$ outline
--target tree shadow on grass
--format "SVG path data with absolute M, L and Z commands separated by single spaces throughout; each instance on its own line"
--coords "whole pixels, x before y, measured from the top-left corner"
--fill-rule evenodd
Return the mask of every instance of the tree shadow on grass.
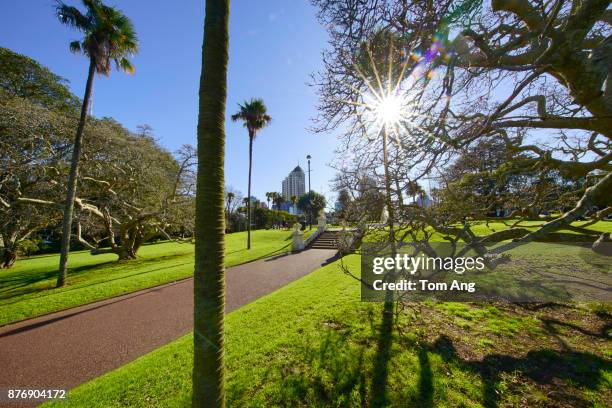
M 343 333 L 345 327 L 340 323 L 330 321 L 322 323 L 332 330 L 323 330 L 325 336 L 317 343 L 306 340 L 299 343 L 280 347 L 274 350 L 275 356 L 288 356 L 275 359 L 258 379 L 258 384 L 228 384 L 228 406 L 243 406 L 252 404 L 254 397 L 260 401 L 264 400 L 266 406 L 318 406 L 367 407 L 367 368 L 365 364 L 367 350 L 365 346 L 354 347 L 349 344 L 348 339 Z
M 15 273 L 0 278 L 0 299 L 8 299 L 12 297 L 55 288 L 55 279 L 58 274 L 57 269 L 34 272 Z M 87 272 L 102 268 L 117 261 L 106 261 L 91 265 L 83 265 L 78 267 L 70 268 L 69 275 L 71 277 L 77 276 Z M 50 286 L 40 287 L 33 287 L 27 290 L 19 290 L 19 288 L 25 288 L 45 281 L 49 281 Z M 10 296 L 2 295 L 9 292 Z
M 389 303 L 382 308 L 382 315 L 377 312 L 366 313 L 362 318 L 369 320 L 370 335 L 354 337 L 353 333 L 354 327 L 347 325 L 339 319 L 321 321 L 321 340 L 306 336 L 300 342 L 278 348 L 273 352 L 281 357 L 271 363 L 259 380 L 260 385 L 242 387 L 234 385 L 228 390 L 230 405 L 241 405 L 248 404 L 254 393 L 258 393 L 268 384 L 274 384 L 273 390 L 267 389 L 257 398 L 264 398 L 267 406 L 279 406 L 385 407 L 390 405 L 387 391 L 388 387 L 394 338 L 393 331 L 395 326 L 394 303 Z M 428 393 L 416 401 L 432 401 L 431 370 L 425 369 L 421 388 Z M 424 407 L 416 402 L 412 406 Z
M 393 338 L 394 308 L 394 301 L 386 301 L 383 308 L 380 328 L 379 328 L 372 380 L 371 388 L 372 402 L 372 406 L 381 407 L 388 405 L 387 387 L 389 372 L 389 364 L 391 357 L 391 350 Z
M 483 382 L 483 403 L 486 408 L 499 407 L 499 388 L 503 373 L 517 373 L 541 385 L 554 385 L 558 379 L 578 387 L 595 391 L 605 379 L 604 374 L 612 369 L 612 363 L 592 353 L 571 351 L 559 351 L 551 349 L 542 349 L 529 351 L 524 357 L 518 357 L 501 354 L 489 354 L 479 361 L 472 361 L 461 359 L 451 339 L 446 336 L 442 335 L 432 344 L 425 347 L 427 352 L 435 353 L 442 357 L 445 362 L 454 364 L 465 370 L 479 374 Z M 592 404 L 577 395 L 563 389 L 554 393 L 554 398 L 568 406 L 588 406 Z
M 433 380 L 433 374 L 430 363 L 428 354 L 425 349 L 421 349 L 418 351 L 419 369 L 419 382 L 418 386 L 419 394 L 419 407 L 425 408 L 429 408 L 433 407 L 433 397 L 434 393 Z
M 106 279 L 98 280 L 88 285 L 77 285 L 73 287 L 70 286 L 70 280 L 79 277 L 86 273 L 90 273 L 98 271 L 103 274 L 109 265 L 115 265 L 110 268 L 115 268 L 136 267 L 140 268 L 166 261 L 183 257 L 183 253 L 152 258 L 141 258 L 136 260 L 125 262 L 119 262 L 115 260 L 101 262 L 96 264 L 83 265 L 69 269 L 69 276 L 68 287 L 55 291 L 55 279 L 57 275 L 57 270 L 51 270 L 43 271 L 32 273 L 17 273 L 6 276 L 0 278 L 0 300 L 8 300 L 12 298 L 39 292 L 47 292 L 51 295 L 60 292 L 65 292 L 76 289 L 109 282 L 134 276 L 154 272 L 168 268 L 169 266 L 144 271 Z M 50 285 L 44 286 L 36 285 L 47 281 Z M 7 305 L 15 302 L 1 303 Z M 177 267 L 177 263 L 170 266 Z M 21 298 L 15 301 L 21 301 Z

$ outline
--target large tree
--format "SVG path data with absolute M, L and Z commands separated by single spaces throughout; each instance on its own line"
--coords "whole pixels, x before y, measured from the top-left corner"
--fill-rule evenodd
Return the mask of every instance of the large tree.
M 11 96 L 0 89 L 0 232 L 3 247 L 2 262 L 3 267 L 11 267 L 16 259 L 18 246 L 21 241 L 35 236 L 41 229 L 54 226 L 58 219 L 58 212 L 44 206 L 31 206 L 23 198 L 30 197 L 39 200 L 57 202 L 60 198 L 61 191 L 57 176 L 65 166 L 65 158 L 69 149 L 71 127 L 75 121 L 57 112 L 51 111 L 30 100 L 17 96 Z
M 90 126 L 94 137 L 85 144 L 80 194 L 75 199 L 77 214 L 76 219 L 76 239 L 94 254 L 115 253 L 122 260 L 136 259 L 140 246 L 158 234 L 168 239 L 170 228 L 188 227 L 191 184 L 188 175 L 192 167 L 193 149 L 178 155 L 180 163 L 168 152 L 160 147 L 151 139 L 132 134 L 111 119 L 93 120 Z M 82 235 L 83 228 L 92 239 L 88 240 Z
M 192 183 L 189 176 L 193 162 L 194 149 L 182 149 L 176 160 L 170 153 L 159 147 L 153 139 L 132 134 L 115 121 L 107 118 L 101 120 L 91 119 L 86 130 L 79 175 L 80 193 L 75 198 L 75 221 L 77 225 L 74 237 L 93 254 L 114 253 L 122 260 L 135 259 L 141 245 L 154 236 L 188 236 L 192 235 L 193 203 Z M 0 150 L 2 157 L 0 164 L 0 218 L 6 255 L 11 255 L 19 241 L 35 235 L 44 228 L 53 229 L 63 210 L 64 180 L 70 168 L 70 145 L 69 128 L 77 120 L 43 108 L 19 97 L 3 98 L 0 91 Z
M 325 209 L 326 204 L 326 200 L 324 196 L 314 191 L 313 191 L 302 194 L 298 199 L 297 206 L 302 212 L 308 216 L 309 220 L 316 220 L 319 213 Z
M 63 78 L 55 74 L 48 69 L 29 57 L 14 52 L 8 49 L 0 47 L 0 89 L 4 90 L 8 95 L 19 96 L 48 109 L 70 114 L 77 113 L 80 102 L 76 96 L 72 94 L 68 88 L 68 82 Z
M 229 37 L 229 0 L 207 0 L 206 2 L 199 97 L 198 133 L 198 163 L 196 200 L 194 298 L 194 357 L 192 406 L 197 407 L 225 407 L 224 356 L 224 330 L 223 326 L 225 309 L 224 249 L 224 168 L 225 118 Z
M 71 165 L 68 181 L 62 228 L 62 237 L 59 270 L 57 282 L 58 287 L 65 285 L 72 227 L 74 204 L 77 191 L 77 184 L 79 164 L 81 153 L 83 134 L 89 110 L 95 73 L 109 76 L 111 69 L 111 64 L 115 62 L 116 68 L 129 73 L 134 73 L 134 68 L 128 58 L 136 52 L 138 47 L 136 34 L 130 20 L 120 10 L 104 5 L 100 0 L 82 0 L 86 10 L 84 14 L 75 7 L 59 2 L 56 9 L 57 16 L 61 23 L 81 31 L 84 35 L 82 40 L 70 42 L 70 51 L 77 53 L 82 53 L 89 58 L 89 65 L 84 97 L 73 146 Z
M 513 237 L 515 241 L 498 249 L 503 251 L 549 234 L 586 215 L 594 221 L 612 212 L 610 197 L 612 188 L 610 136 L 612 108 L 611 99 L 611 37 L 609 1 L 593 0 L 558 1 L 498 0 L 487 3 L 476 1 L 384 1 L 314 0 L 320 9 L 319 18 L 330 31 L 330 49 L 324 53 L 324 69 L 315 78 L 320 94 L 320 115 L 317 122 L 319 131 L 340 130 L 345 140 L 339 166 L 355 185 L 363 173 L 370 174 L 380 187 L 381 153 L 373 137 L 381 123 L 372 117 L 390 100 L 396 104 L 397 121 L 391 129 L 390 157 L 394 202 L 399 204 L 408 182 L 418 182 L 428 177 L 437 177 L 465 151 L 491 140 L 500 141 L 512 156 L 493 171 L 496 177 L 506 177 L 519 166 L 532 171 L 539 181 L 553 175 L 572 182 L 573 190 L 564 196 L 572 201 L 564 213 L 533 231 L 517 228 L 509 232 L 490 234 L 489 243 Z M 446 228 L 459 219 L 456 214 L 428 212 L 425 216 L 414 208 L 402 210 L 398 205 L 398 214 L 406 219 L 422 216 L 434 228 L 472 241 L 467 223 L 463 229 Z M 536 190 L 533 194 L 534 207 L 545 208 L 552 196 Z M 486 219 L 486 211 L 475 215 Z M 543 181 L 533 185 L 547 186 Z
M 255 98 L 238 105 L 240 110 L 231 117 L 233 121 L 243 121 L 245 129 L 247 128 L 249 140 L 249 160 L 248 183 L 248 188 L 247 197 L 251 197 L 252 160 L 253 150 L 253 144 L 258 132 L 270 123 L 272 119 L 267 113 L 267 108 L 262 99 Z M 251 249 L 251 199 L 247 203 L 247 249 Z
M 22 197 L 34 197 L 45 200 L 56 200 L 58 195 L 57 181 L 53 177 L 66 155 L 70 141 L 69 132 L 75 121 L 73 117 L 78 108 L 79 100 L 70 91 L 65 80 L 31 58 L 0 47 L 0 231 L 3 246 L 2 267 L 11 267 L 17 259 L 17 249 L 22 241 L 35 237 L 43 228 L 55 226 L 59 214 L 44 207 L 33 207 L 21 201 Z

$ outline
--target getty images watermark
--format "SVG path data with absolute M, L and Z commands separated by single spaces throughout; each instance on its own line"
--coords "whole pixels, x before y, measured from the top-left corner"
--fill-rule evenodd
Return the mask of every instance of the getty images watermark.
M 466 271 L 476 270 L 481 271 L 485 269 L 485 262 L 483 257 L 452 257 L 426 256 L 422 254 L 414 256 L 405 254 L 397 254 L 393 257 L 387 256 L 375 256 L 372 261 L 372 273 L 381 277 L 372 282 L 373 289 L 377 291 L 384 291 L 388 290 L 397 291 L 446 291 L 444 290 L 475 292 L 476 283 L 461 281 L 454 279 L 450 282 L 438 282 L 423 278 L 416 279 L 416 275 L 423 277 L 423 272 L 450 271 L 462 276 Z M 399 276 L 410 276 L 410 279 L 405 278 L 397 280 L 385 281 L 385 277 L 390 277 L 394 275 Z
M 596 301 L 612 301 L 612 271 L 608 257 L 595 254 L 591 251 L 589 243 L 540 243 L 534 242 L 522 246 L 506 254 L 508 259 L 494 268 L 490 268 L 484 257 L 464 246 L 447 243 L 432 243 L 425 249 L 409 244 L 398 244 L 392 254 L 388 245 L 375 243 L 363 243 L 361 254 L 361 300 L 366 301 L 386 301 L 390 291 L 395 297 L 413 301 L 436 300 L 447 301 L 492 301 L 531 302 Z

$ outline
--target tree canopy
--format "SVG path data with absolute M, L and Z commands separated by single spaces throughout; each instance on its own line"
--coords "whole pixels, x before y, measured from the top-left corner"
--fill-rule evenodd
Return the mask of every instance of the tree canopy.
M 158 145 L 153 138 L 132 133 L 111 118 L 96 119 L 90 117 L 90 125 L 86 128 L 79 181 L 81 189 L 75 201 L 77 226 L 74 238 L 93 253 L 114 252 L 122 259 L 134 258 L 141 244 L 154 236 L 191 236 L 193 231 L 193 213 L 195 149 L 185 145 L 175 156 Z M 27 94 L 19 88 L 0 89 L 0 209 L 0 231 L 5 251 L 13 254 L 19 242 L 43 232 L 49 233 L 57 228 L 60 219 L 70 163 L 71 141 L 74 127 L 78 119 L 74 110 L 65 110 L 65 100 L 76 100 L 70 93 L 48 93 L 43 89 L 36 89 L 38 82 L 34 82 Z M 57 87 L 62 82 L 45 68 L 33 63 L 40 72 L 49 74 L 48 78 L 55 78 Z M 43 94 L 47 95 L 44 104 L 40 101 Z M 50 86 L 44 81 L 43 87 Z
M 68 113 L 76 113 L 80 104 L 80 100 L 68 90 L 68 81 L 52 72 L 48 69 L 29 57 L 16 53 L 6 48 L 0 47 L 0 89 L 8 94 L 27 99 L 43 107 Z
M 498 0 L 487 3 L 476 1 L 348 1 L 314 0 L 320 21 L 330 30 L 329 48 L 323 53 L 324 67 L 314 78 L 320 97 L 316 131 L 337 131 L 343 140 L 336 165 L 343 174 L 341 186 L 354 192 L 365 175 L 382 191 L 382 154 L 379 137 L 380 121 L 373 117 L 383 100 L 394 100 L 399 117 L 386 129 L 389 133 L 389 168 L 392 175 L 390 196 L 402 222 L 430 227 L 471 242 L 468 223 L 461 229 L 452 229 L 453 223 L 464 222 L 467 210 L 472 221 L 485 220 L 491 215 L 486 209 L 503 203 L 513 214 L 530 220 L 539 211 L 555 207 L 564 212 L 531 232 L 524 229 L 513 229 L 515 242 L 499 248 L 500 252 L 545 236 L 584 216 L 597 220 L 611 213 L 612 183 L 610 137 L 612 111 L 610 77 L 612 34 L 608 1 L 590 0 L 553 2 Z M 446 201 L 423 212 L 403 205 L 403 196 L 412 183 L 430 179 L 439 191 L 451 177 L 455 186 L 470 189 L 472 200 L 462 207 L 461 194 L 437 196 Z M 470 169 L 467 162 L 486 151 L 492 159 L 484 169 Z M 509 197 L 518 191 L 525 196 L 519 201 Z M 490 242 L 502 239 L 502 234 L 491 234 Z M 456 177 L 457 171 L 478 171 Z

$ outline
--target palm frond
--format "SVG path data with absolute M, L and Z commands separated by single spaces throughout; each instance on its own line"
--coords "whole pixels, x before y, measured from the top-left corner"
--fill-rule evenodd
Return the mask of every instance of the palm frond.
M 75 41 L 77 40 L 70 42 L 69 47 L 70 51 L 73 53 L 81 53 L 82 51 L 82 49 L 80 41 Z
M 231 117 L 233 121 L 244 120 L 244 126 L 250 130 L 255 135 L 257 131 L 268 125 L 272 120 L 271 116 L 267 114 L 267 108 L 261 98 L 252 98 L 251 100 L 247 101 L 242 104 L 238 104 L 239 111 Z
M 89 18 L 81 13 L 76 7 L 66 5 L 64 2 L 58 1 L 56 5 L 56 14 L 61 23 L 85 32 L 91 28 L 91 22 Z
M 135 72 L 135 68 L 130 61 L 126 58 L 122 58 L 118 60 L 115 60 L 116 66 L 117 64 L 117 69 L 121 70 L 129 74 L 134 74 Z
M 70 44 L 71 51 L 84 53 L 94 62 L 97 72 L 104 75 L 109 75 L 113 61 L 118 69 L 130 73 L 136 72 L 128 57 L 138 52 L 138 39 L 131 21 L 121 11 L 114 7 L 104 5 L 100 0 L 82 0 L 87 10 L 85 15 L 75 7 L 67 6 L 59 0 L 57 6 L 57 15 L 60 21 L 69 26 L 77 28 L 85 34 L 83 40 L 79 43 L 75 41 Z

